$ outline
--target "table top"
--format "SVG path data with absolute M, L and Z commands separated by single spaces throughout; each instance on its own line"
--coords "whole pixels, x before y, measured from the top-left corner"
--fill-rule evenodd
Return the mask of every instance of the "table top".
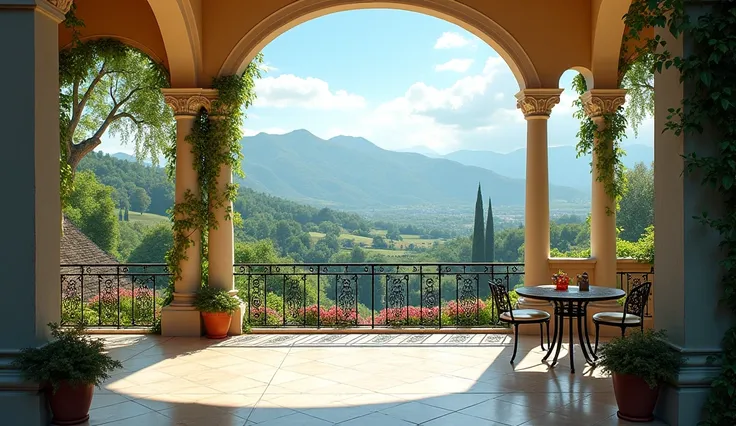
M 536 299 L 554 301 L 577 301 L 588 302 L 618 299 L 626 295 L 622 289 L 596 286 L 590 286 L 590 291 L 580 291 L 578 286 L 569 286 L 567 291 L 560 291 L 556 290 L 554 285 L 541 285 L 537 286 L 520 287 L 516 289 L 516 293 L 521 296 Z

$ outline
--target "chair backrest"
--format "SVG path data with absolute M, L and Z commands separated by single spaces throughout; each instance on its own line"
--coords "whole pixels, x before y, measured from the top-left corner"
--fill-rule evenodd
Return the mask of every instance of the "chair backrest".
M 646 305 L 649 297 L 651 286 L 651 282 L 645 282 L 634 287 L 629 293 L 625 300 L 623 321 L 625 322 L 626 314 L 636 315 L 643 319 Z
M 509 316 L 510 314 L 513 321 L 513 311 L 509 295 L 507 289 L 503 285 L 499 284 L 494 284 L 491 282 L 489 282 L 490 289 L 493 297 L 493 300 L 497 308 L 497 312 L 499 316 L 504 312 L 509 312 Z

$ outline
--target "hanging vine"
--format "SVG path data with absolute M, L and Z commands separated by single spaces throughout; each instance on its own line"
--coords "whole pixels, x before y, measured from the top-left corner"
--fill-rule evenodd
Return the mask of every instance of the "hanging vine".
M 614 201 L 617 211 L 619 202 L 626 192 L 627 188 L 626 170 L 621 159 L 625 155 L 625 151 L 621 148 L 620 143 L 626 133 L 627 122 L 623 107 L 619 107 L 615 113 L 604 113 L 601 119 L 603 124 L 600 128 L 592 117 L 586 113 L 581 96 L 588 90 L 586 82 L 582 74 L 578 74 L 573 80 L 573 88 L 580 96 L 572 103 L 577 109 L 572 116 L 581 121 L 581 126 L 577 134 L 579 140 L 576 146 L 578 158 L 585 155 L 593 155 L 596 161 L 591 166 L 596 168 L 598 181 L 603 183 L 605 192 Z M 607 206 L 607 215 L 614 212 Z
M 202 283 L 207 284 L 207 233 L 209 229 L 216 229 L 219 221 L 214 212 L 225 207 L 225 219 L 236 223 L 241 219 L 232 209 L 232 203 L 236 199 L 238 187 L 236 183 L 230 183 L 220 189 L 218 182 L 222 166 L 228 166 L 236 176 L 244 177 L 241 166 L 242 155 L 239 141 L 242 137 L 241 124 L 245 117 L 244 109 L 250 107 L 255 98 L 255 80 L 261 77 L 261 66 L 264 57 L 260 54 L 248 65 L 242 77 L 237 75 L 215 78 L 211 87 L 217 90 L 219 96 L 212 103 L 210 112 L 203 108 L 198 113 L 192 131 L 186 140 L 191 146 L 194 160 L 193 167 L 198 177 L 199 195 L 187 189 L 183 201 L 174 205 L 170 212 L 174 241 L 172 247 L 166 256 L 167 264 L 172 275 L 167 293 L 164 299 L 164 305 L 170 304 L 173 297 L 174 282 L 181 279 L 181 262 L 187 259 L 186 251 L 196 243 L 191 237 L 198 231 L 201 237 L 199 244 L 202 256 Z M 176 156 L 176 147 L 172 146 L 167 155 L 169 177 L 173 178 Z
M 704 133 L 704 123 L 708 123 L 708 138 L 702 138 L 712 153 L 685 153 L 685 174 L 699 177 L 704 185 L 712 186 L 719 194 L 720 207 L 714 212 L 705 212 L 697 218 L 720 234 L 724 258 L 721 262 L 723 295 L 722 301 L 732 314 L 730 324 L 736 317 L 736 0 L 702 3 L 692 2 L 692 20 L 683 0 L 638 0 L 633 3 L 625 19 L 630 32 L 625 37 L 642 42 L 641 52 L 654 54 L 654 67 L 658 72 L 674 67 L 680 74 L 681 81 L 687 84 L 687 91 L 681 105 L 674 105 L 670 108 L 665 129 L 677 135 Z M 719 377 L 714 380 L 704 411 L 706 419 L 702 424 L 709 426 L 733 426 L 736 422 L 736 326 L 727 330 L 722 342 L 722 354 L 716 360 L 721 368 Z M 660 35 L 648 38 L 643 37 L 644 28 L 664 28 L 676 37 L 686 34 L 691 48 L 687 55 L 679 56 L 673 55 Z

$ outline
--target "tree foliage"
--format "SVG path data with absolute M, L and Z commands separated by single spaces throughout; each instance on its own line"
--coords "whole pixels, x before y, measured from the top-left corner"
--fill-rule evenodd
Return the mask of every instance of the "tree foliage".
M 617 227 L 621 229 L 618 237 L 624 240 L 633 242 L 638 240 L 644 233 L 647 227 L 653 224 L 654 218 L 654 172 L 653 167 L 648 167 L 643 163 L 638 163 L 631 169 L 626 169 L 626 174 L 629 188 L 626 194 L 622 199 L 620 203 L 620 209 L 617 215 Z
M 485 244 L 484 249 L 486 262 L 493 262 L 495 258 L 495 232 L 493 220 L 493 212 L 491 199 L 489 196 L 488 205 L 488 210 L 486 223 L 485 236 Z
M 172 247 L 173 235 L 169 224 L 160 224 L 148 228 L 143 235 L 139 243 L 129 256 L 126 262 L 133 263 L 164 263 L 166 253 Z
M 73 223 L 99 247 L 114 256 L 118 256 L 119 230 L 117 212 L 111 196 L 113 189 L 98 182 L 94 174 L 90 172 L 81 172 L 77 174 L 75 186 L 69 198 L 68 204 L 64 209 L 64 213 L 67 217 Z
M 472 243 L 472 262 L 483 262 L 485 259 L 485 243 L 484 218 L 483 201 L 480 184 L 479 183 L 475 208 L 474 223 Z
M 70 167 L 75 170 L 82 158 L 101 144 L 104 135 L 118 136 L 123 143 L 133 143 L 138 158 L 149 158 L 155 163 L 174 141 L 175 131 L 173 116 L 163 99 L 162 88 L 168 87 L 168 77 L 164 68 L 139 51 L 116 40 L 108 39 L 100 39 L 92 41 L 77 42 L 71 48 L 60 51 L 60 97 L 65 108 L 66 124 L 64 146 L 64 154 Z

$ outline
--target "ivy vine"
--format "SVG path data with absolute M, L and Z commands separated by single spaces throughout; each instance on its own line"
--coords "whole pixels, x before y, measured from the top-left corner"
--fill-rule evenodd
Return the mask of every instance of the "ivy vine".
M 200 246 L 202 262 L 202 285 L 208 282 L 207 260 L 207 234 L 209 229 L 216 229 L 219 222 L 214 212 L 226 206 L 225 220 L 230 220 L 236 223 L 241 219 L 232 209 L 232 203 L 236 199 L 238 187 L 236 183 L 229 183 L 223 188 L 217 187 L 222 166 L 228 166 L 236 176 L 244 177 L 241 166 L 242 156 L 240 142 L 242 136 L 241 125 L 245 116 L 244 109 L 248 108 L 255 99 L 255 80 L 261 77 L 261 66 L 264 57 L 260 53 L 248 66 L 242 76 L 237 75 L 215 78 L 211 87 L 217 90 L 218 96 L 212 103 L 210 112 L 203 107 L 196 117 L 192 131 L 186 140 L 191 146 L 194 161 L 192 165 L 198 176 L 199 194 L 186 190 L 183 201 L 174 205 L 170 212 L 174 241 L 172 247 L 165 257 L 172 276 L 163 304 L 170 304 L 173 297 L 174 282 L 181 279 L 181 263 L 187 259 L 186 251 L 197 243 L 191 238 L 198 230 L 201 236 Z M 176 146 L 172 146 L 167 155 L 169 176 L 173 179 L 176 157 Z
M 597 168 L 597 181 L 603 183 L 605 192 L 613 201 L 617 211 L 621 198 L 625 195 L 627 188 L 626 170 L 621 159 L 626 153 L 619 144 L 626 134 L 627 121 L 624 112 L 624 107 L 619 107 L 614 113 L 606 113 L 601 117 L 602 123 L 600 127 L 585 111 L 581 96 L 588 90 L 586 81 L 582 74 L 577 74 L 573 80 L 573 88 L 580 96 L 572 103 L 577 109 L 572 115 L 581 122 L 581 126 L 577 134 L 578 142 L 576 146 L 578 158 L 582 156 L 594 154 L 596 160 L 595 164 L 590 166 Z M 606 211 L 608 215 L 614 214 L 614 210 L 607 206 Z
M 674 67 L 680 74 L 680 80 L 688 86 L 688 91 L 681 104 L 670 108 L 665 129 L 677 135 L 704 133 L 704 123 L 708 123 L 708 143 L 713 153 L 708 155 L 689 153 L 684 154 L 685 173 L 699 177 L 703 184 L 713 188 L 720 194 L 719 201 L 722 205 L 718 212 L 705 212 L 696 218 L 719 233 L 724 257 L 720 264 L 722 268 L 723 303 L 730 309 L 732 323 L 736 315 L 736 5 L 735 0 L 722 0 L 718 2 L 686 2 L 682 0 L 636 0 L 625 18 L 629 31 L 624 41 L 633 39 L 641 42 L 640 52 L 654 54 L 654 69 L 659 72 Z M 701 424 L 709 426 L 733 426 L 736 422 L 736 327 L 730 327 L 722 341 L 722 355 L 711 361 L 720 363 L 720 375 L 713 381 L 710 394 L 704 408 L 705 419 Z M 665 40 L 659 35 L 644 39 L 643 30 L 650 27 L 667 29 L 676 38 L 686 33 L 693 49 L 686 55 L 676 56 L 669 51 Z

